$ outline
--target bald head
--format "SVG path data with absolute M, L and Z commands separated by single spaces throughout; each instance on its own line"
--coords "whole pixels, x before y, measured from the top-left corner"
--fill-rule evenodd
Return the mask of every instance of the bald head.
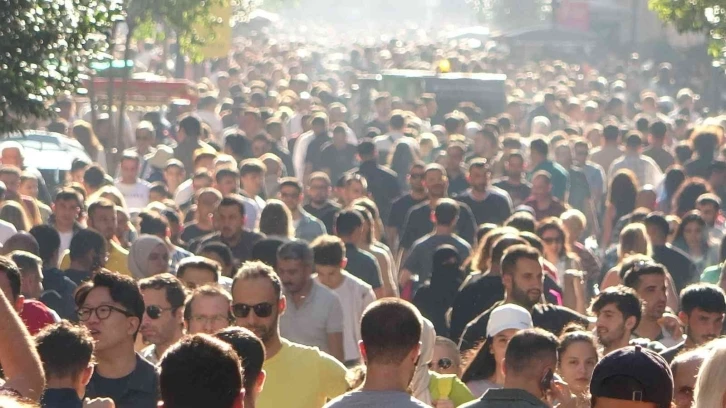
M 3 256 L 17 250 L 25 251 L 40 257 L 40 249 L 37 241 L 29 232 L 21 231 L 11 236 L 5 243 L 2 249 Z
M 656 206 L 657 200 L 657 194 L 653 185 L 648 184 L 644 186 L 638 192 L 636 198 L 636 208 L 646 208 L 654 212 Z

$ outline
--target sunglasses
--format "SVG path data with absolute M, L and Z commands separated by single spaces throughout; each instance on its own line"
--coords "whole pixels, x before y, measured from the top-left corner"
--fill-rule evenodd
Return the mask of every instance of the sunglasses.
M 542 241 L 546 244 L 551 244 L 562 243 L 563 241 L 563 239 L 559 237 L 555 238 L 551 237 L 552 238 L 543 238 Z
M 432 362 L 428 365 L 430 369 L 436 369 L 436 368 L 444 370 L 451 368 L 453 364 L 452 360 L 448 358 L 441 358 L 435 363 Z
M 272 314 L 273 306 L 272 304 L 267 302 L 257 304 L 253 305 L 249 305 L 241 303 L 234 304 L 232 307 L 232 312 L 235 317 L 240 318 L 245 318 L 249 315 L 251 310 L 254 310 L 255 315 L 261 318 L 265 318 L 270 316 Z
M 160 318 L 162 313 L 165 311 L 173 310 L 173 308 L 163 308 L 157 305 L 150 305 L 145 308 L 145 311 L 148 316 L 153 320 L 159 319 Z

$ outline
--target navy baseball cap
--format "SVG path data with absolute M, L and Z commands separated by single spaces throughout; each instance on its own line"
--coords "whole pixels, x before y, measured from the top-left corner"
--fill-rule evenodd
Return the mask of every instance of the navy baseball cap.
M 591 379 L 590 388 L 593 405 L 598 397 L 630 401 L 654 403 L 660 408 L 670 408 L 673 397 L 673 379 L 671 371 L 665 360 L 659 355 L 638 345 L 621 348 L 608 354 L 596 365 Z

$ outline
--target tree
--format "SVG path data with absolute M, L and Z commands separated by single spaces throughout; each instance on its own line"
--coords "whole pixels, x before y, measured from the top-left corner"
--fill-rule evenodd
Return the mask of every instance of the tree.
M 104 34 L 110 29 L 112 20 L 119 11 L 117 0 L 78 0 L 56 1 L 20 0 L 4 0 L 0 10 L 0 87 L 0 134 L 19 130 L 25 122 L 34 118 L 49 119 L 53 113 L 50 107 L 57 93 L 75 90 L 79 83 L 85 65 L 105 50 L 107 42 Z
M 722 0 L 649 0 L 649 6 L 662 20 L 672 24 L 680 33 L 689 32 L 704 33 L 710 40 L 709 53 L 714 57 L 723 56 L 726 36 L 726 2 Z

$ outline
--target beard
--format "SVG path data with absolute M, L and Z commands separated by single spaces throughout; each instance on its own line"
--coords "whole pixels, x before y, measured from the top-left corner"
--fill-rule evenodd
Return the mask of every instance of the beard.
M 599 343 L 605 347 L 609 347 L 613 345 L 622 340 L 625 335 L 625 325 L 621 324 L 616 328 L 612 331 L 608 329 L 601 330 L 600 328 L 597 329 L 596 333 Z
M 535 305 L 541 300 L 542 291 L 539 289 L 531 289 L 526 291 L 522 289 L 515 285 L 513 285 L 512 292 L 511 294 L 514 301 L 518 304 L 528 309 L 530 309 Z

